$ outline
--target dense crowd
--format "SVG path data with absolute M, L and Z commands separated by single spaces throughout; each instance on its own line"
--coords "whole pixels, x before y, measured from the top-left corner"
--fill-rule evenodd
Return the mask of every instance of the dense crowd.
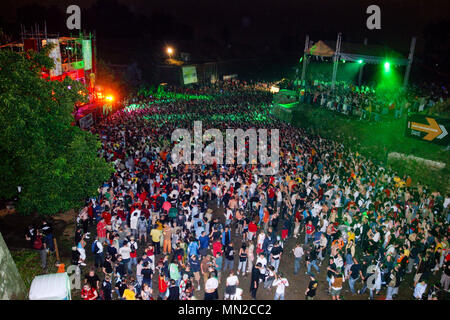
M 406 89 L 390 87 L 386 88 L 378 88 L 366 86 L 359 86 L 344 81 L 336 82 L 334 90 L 331 90 L 331 82 L 315 80 L 313 81 L 307 81 L 304 85 L 300 86 L 301 91 L 300 102 L 325 108 L 362 119 L 368 120 L 395 119 L 401 118 L 409 113 L 413 113 L 425 111 L 433 107 L 435 104 L 445 102 L 448 98 L 448 91 L 445 86 L 437 86 L 433 84 L 421 87 L 411 86 Z M 286 87 L 295 88 L 293 82 L 289 83 L 285 83 Z
M 190 95 L 185 99 L 162 99 L 149 95 L 136 97 L 130 103 L 136 106 L 116 113 L 91 130 L 102 140 L 101 156 L 113 164 L 117 172 L 99 188 L 99 196 L 86 200 L 86 206 L 79 212 L 71 263 L 86 271 L 80 297 L 87 300 L 101 299 L 152 300 L 228 299 L 257 298 L 259 288 L 274 289 L 273 298 L 314 299 L 321 285 L 318 276 L 325 273 L 327 284 L 322 286 L 333 300 L 369 292 L 370 300 L 382 292 L 387 300 L 395 298 L 401 291 L 413 287 L 413 294 L 406 298 L 423 299 L 443 299 L 448 291 L 450 282 L 449 241 L 449 197 L 412 181 L 409 176 L 400 176 L 382 164 L 375 163 L 342 144 L 316 136 L 275 119 L 269 113 L 272 95 L 257 85 L 225 82 L 195 91 L 177 88 L 170 91 Z M 192 128 L 194 120 L 203 120 L 203 129 L 212 128 L 278 128 L 280 132 L 280 169 L 274 176 L 258 175 L 259 164 L 174 165 L 171 158 L 172 147 L 171 134 L 176 128 Z M 289 287 L 304 276 L 307 281 L 301 295 L 289 294 Z M 248 287 L 242 288 L 243 279 L 250 279 Z M 293 259 L 293 268 L 282 265 Z M 414 278 L 403 286 L 411 272 Z M 349 294 L 343 294 L 344 288 L 349 288 Z

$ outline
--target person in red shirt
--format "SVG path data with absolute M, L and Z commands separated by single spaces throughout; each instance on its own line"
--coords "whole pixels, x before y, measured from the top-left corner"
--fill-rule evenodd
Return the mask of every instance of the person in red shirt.
M 108 212 L 110 211 L 104 211 L 102 214 L 102 218 L 103 218 L 106 225 L 111 225 L 111 219 L 112 217 L 110 213 Z
M 96 289 L 91 287 L 89 284 L 85 284 L 81 292 L 81 298 L 83 298 L 85 300 L 95 300 L 98 298 L 98 294 Z
M 272 187 L 270 187 L 268 191 L 268 202 L 270 206 L 273 206 L 274 205 L 275 193 L 275 189 Z
M 160 275 L 159 276 L 159 281 L 158 285 L 159 289 L 159 292 L 161 299 L 165 300 L 166 299 L 166 295 L 168 286 L 168 282 L 166 281 L 165 276 L 164 274 Z
M 312 220 L 309 220 L 307 224 L 305 226 L 305 243 L 306 245 L 309 241 L 309 240 L 313 238 L 313 235 L 315 231 L 315 228 L 313 224 L 312 225 Z
M 99 239 L 100 242 L 103 243 L 106 241 L 106 226 L 107 226 L 105 222 L 104 218 L 102 218 L 97 225 L 97 235 Z
M 213 255 L 214 257 L 218 254 L 216 253 L 221 253 L 222 251 L 222 244 L 220 240 L 221 239 L 219 239 L 215 241 L 212 246 L 213 248 Z
M 255 225 L 254 221 L 252 221 L 249 223 L 248 230 L 248 240 L 250 241 L 252 240 L 254 235 L 256 234 L 258 228 L 256 224 Z

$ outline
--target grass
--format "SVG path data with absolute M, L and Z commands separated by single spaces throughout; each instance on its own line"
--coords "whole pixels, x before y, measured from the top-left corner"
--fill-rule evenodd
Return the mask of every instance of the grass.
M 21 249 L 19 250 L 11 250 L 11 254 L 21 277 L 24 282 L 27 294 L 28 294 L 31 284 L 33 280 L 36 276 L 48 273 L 56 273 L 57 269 L 55 266 L 56 259 L 54 255 L 48 255 L 47 260 L 47 272 L 44 272 L 41 267 L 41 263 L 39 253 L 38 251 L 29 249 Z
M 445 168 L 441 170 L 432 169 L 410 161 L 391 161 L 387 164 L 400 175 L 410 175 L 414 184 L 418 182 L 444 194 L 450 191 L 448 184 L 450 178 L 449 163 L 449 151 L 444 151 L 442 146 L 405 137 L 406 119 L 390 120 L 384 120 L 376 122 L 359 121 L 341 114 L 315 106 L 300 105 L 298 110 L 294 113 L 293 120 L 294 125 L 307 129 L 326 138 L 336 140 L 343 143 L 354 151 L 358 150 L 362 154 L 375 160 L 387 163 L 387 154 L 391 152 L 397 152 L 409 155 L 410 154 L 426 159 L 442 162 L 446 164 Z

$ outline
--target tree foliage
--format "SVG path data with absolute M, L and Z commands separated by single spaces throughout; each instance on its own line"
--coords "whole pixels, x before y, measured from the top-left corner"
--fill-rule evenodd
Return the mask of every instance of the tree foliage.
M 83 86 L 67 77 L 61 82 L 42 79 L 39 74 L 43 68 L 50 70 L 53 66 L 53 62 L 47 55 L 52 47 L 48 46 L 38 53 L 33 51 L 21 54 L 6 50 L 0 51 L 0 168 L 0 198 L 7 199 L 14 197 L 17 193 L 17 187 L 21 186 L 22 190 L 19 196 L 18 211 L 27 214 L 34 212 L 50 215 L 79 206 L 84 197 L 94 195 L 102 182 L 108 179 L 113 171 L 112 167 L 102 158 L 98 157 L 97 151 L 101 146 L 99 138 L 70 124 L 73 120 L 72 112 L 75 102 L 85 99 L 78 92 L 85 90 Z

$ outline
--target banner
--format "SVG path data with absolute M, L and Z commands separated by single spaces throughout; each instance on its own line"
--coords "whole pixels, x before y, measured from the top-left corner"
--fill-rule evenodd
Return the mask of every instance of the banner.
M 82 48 L 83 52 L 84 68 L 85 70 L 89 70 L 92 69 L 92 55 L 91 40 L 82 40 Z
M 185 66 L 187 67 L 182 67 L 183 79 L 184 84 L 197 83 L 197 78 L 196 67 L 194 66 Z
M 61 55 L 60 51 L 59 40 L 57 39 L 47 39 L 46 43 L 49 44 L 55 44 L 55 46 L 49 54 L 49 56 L 54 62 L 54 66 L 52 70 L 50 70 L 50 77 L 60 76 L 62 74 Z

